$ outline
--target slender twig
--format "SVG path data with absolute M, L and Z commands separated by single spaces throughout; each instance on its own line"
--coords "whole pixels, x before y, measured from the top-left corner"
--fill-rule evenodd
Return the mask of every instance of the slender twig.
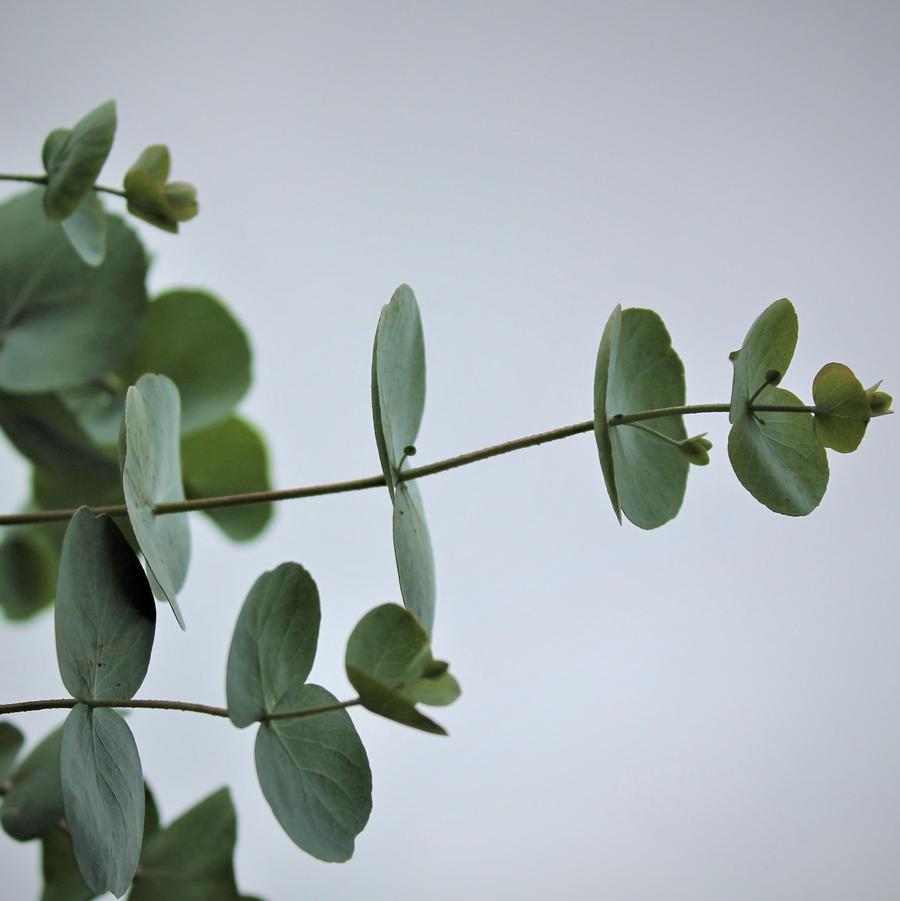
M 226 719 L 230 716 L 226 708 L 218 707 L 196 703 L 162 700 L 125 699 L 115 700 L 90 700 L 82 701 L 70 698 L 40 700 L 0 705 L 0 716 L 49 709 L 70 709 L 80 703 L 93 708 L 152 709 L 197 713 Z M 306 717 L 348 708 L 360 704 L 359 697 L 350 700 L 323 706 L 281 712 L 267 716 L 264 720 L 282 720 Z
M 40 185 L 47 185 L 47 175 L 41 176 L 21 175 L 13 174 L 0 174 L 0 181 L 4 181 L 23 182 Z M 123 191 L 118 189 L 98 185 L 94 185 L 93 190 L 97 192 L 106 193 L 124 198 L 128 195 Z
M 154 514 L 161 515 L 215 509 L 297 499 L 363 490 L 385 486 L 382 474 L 353 480 L 277 490 L 253 492 L 160 503 L 154 507 Z M 418 479 L 508 453 L 588 432 L 594 430 L 594 420 L 589 420 L 505 442 L 403 471 L 399 477 L 402 482 Z M 670 407 L 612 416 L 609 421 L 610 427 L 627 425 L 646 420 L 688 414 L 730 412 L 730 404 L 703 404 Z M 0 526 L 20 525 L 67 521 L 75 513 L 75 509 L 58 509 L 0 515 Z M 751 410 L 782 412 L 815 412 L 816 407 L 798 406 L 758 405 Z M 128 516 L 125 505 L 91 506 L 93 513 L 121 517 Z

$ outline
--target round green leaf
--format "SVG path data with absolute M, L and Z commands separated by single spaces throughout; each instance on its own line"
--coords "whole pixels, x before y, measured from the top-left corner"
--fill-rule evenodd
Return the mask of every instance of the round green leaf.
M 29 618 L 52 603 L 55 595 L 56 575 L 61 544 L 60 530 L 53 524 L 39 526 L 31 525 L 9 531 L 0 540 L 0 604 L 9 620 L 23 620 Z
M 0 782 L 6 781 L 12 771 L 15 760 L 24 742 L 24 736 L 20 730 L 10 723 L 4 720 L 0 720 Z
M 147 307 L 145 286 L 146 262 L 143 249 L 134 234 L 116 216 L 108 219 L 108 254 L 103 264 L 92 268 L 81 261 L 58 226 L 45 218 L 41 209 L 39 190 L 19 195 L 0 205 L 0 388 L 15 392 L 41 392 L 84 383 L 117 367 L 134 345 Z
M 235 811 L 228 790 L 222 788 L 189 810 L 163 830 L 157 831 L 145 838 L 139 869 L 135 875 L 129 901 L 208 901 L 237 901 L 240 897 L 235 881 L 233 859 L 237 827 Z
M 154 515 L 155 504 L 184 499 L 180 460 L 179 431 L 179 395 L 174 383 L 165 376 L 146 374 L 129 389 L 126 400 L 125 429 L 125 456 L 123 468 L 123 487 L 129 518 L 142 553 L 155 583 L 153 592 L 170 604 L 180 626 L 184 629 L 184 621 L 176 597 L 186 578 L 190 555 L 190 536 L 187 514 Z
M 750 415 L 748 407 L 751 399 L 755 394 L 757 404 L 776 404 L 772 399 L 775 386 L 785 375 L 792 359 L 798 338 L 798 319 L 793 306 L 788 299 L 780 299 L 769 306 L 753 323 L 741 348 L 730 355 L 734 367 L 730 421 L 736 423 Z M 778 378 L 774 380 L 769 376 L 777 372 Z
M 433 629 L 436 601 L 435 573 L 432 546 L 419 490 L 414 481 L 399 482 L 395 490 L 393 514 L 393 538 L 396 563 L 404 605 L 418 620 L 429 634 Z
M 285 563 L 260 576 L 251 588 L 237 621 L 228 658 L 226 686 L 229 715 L 235 725 L 245 727 L 275 711 L 285 691 L 303 686 L 311 670 L 316 654 L 320 620 L 319 596 L 314 582 L 309 573 L 296 563 Z
M 601 465 L 613 508 L 619 518 L 622 511 L 633 524 L 645 529 L 657 528 L 672 519 L 679 511 L 685 492 L 689 464 L 672 444 L 644 430 L 627 425 L 611 425 L 616 416 L 685 404 L 684 366 L 672 346 L 670 336 L 658 314 L 650 310 L 630 308 L 623 311 L 617 307 L 606 326 L 598 353 L 594 384 L 594 425 Z M 677 442 L 687 438 L 682 416 L 670 416 L 652 420 L 653 430 Z
M 181 399 L 181 429 L 183 434 L 206 428 L 221 421 L 245 395 L 252 381 L 252 355 L 248 339 L 241 325 L 218 298 L 205 292 L 184 290 L 164 293 L 150 304 L 145 325 L 136 347 L 115 372 L 106 376 L 101 382 L 80 386 L 64 393 L 64 400 L 96 442 L 104 446 L 115 443 L 122 418 L 126 389 L 148 371 L 167 375 L 178 387 Z
M 152 145 L 144 150 L 136 162 L 127 172 L 124 181 L 124 186 L 129 212 L 149 223 L 169 232 L 178 233 L 179 222 L 191 220 L 198 212 L 195 187 L 183 182 L 166 183 L 170 168 L 170 155 L 166 145 Z
M 459 694 L 458 684 L 448 675 L 446 665 L 436 666 L 431 654 L 428 636 L 419 622 L 407 611 L 395 604 L 385 604 L 367 613 L 354 629 L 348 641 L 345 660 L 346 672 L 363 705 L 370 711 L 408 726 L 435 734 L 446 734 L 442 727 L 418 711 L 414 705 L 418 702 L 441 705 L 451 703 Z
M 820 370 L 813 382 L 813 397 L 816 410 L 814 417 L 815 432 L 822 444 L 842 453 L 852 452 L 860 445 L 870 417 L 869 400 L 866 390 L 847 366 L 839 363 L 828 363 Z
M 70 521 L 63 544 L 55 606 L 56 648 L 63 683 L 73 697 L 82 700 L 115 700 L 132 698 L 144 680 L 149 664 L 155 631 L 156 609 L 149 584 L 134 552 L 113 521 L 107 516 L 96 517 L 83 506 Z
M 19 765 L 10 778 L 10 788 L 3 800 L 1 821 L 4 830 L 13 838 L 19 841 L 27 841 L 47 834 L 58 825 L 64 814 L 62 790 L 60 779 L 60 746 L 62 738 L 62 726 L 53 731 L 34 748 Z
M 345 710 L 292 719 L 268 721 L 259 727 L 255 750 L 257 773 L 262 791 L 280 825 L 299 847 L 323 861 L 342 862 L 352 857 L 355 837 L 362 831 L 370 815 L 372 782 L 367 755 L 350 717 Z M 333 695 L 317 685 L 308 684 L 287 690 L 279 701 L 275 712 L 319 707 L 338 703 Z
M 184 479 L 185 494 L 188 499 L 267 491 L 271 489 L 267 449 L 263 438 L 257 429 L 242 418 L 231 416 L 221 422 L 183 437 L 181 443 L 181 457 Z M 273 514 L 273 503 L 260 503 L 250 505 L 206 510 L 202 511 L 233 541 L 245 541 L 256 537 L 266 528 Z
M 829 471 L 825 450 L 816 436 L 810 413 L 760 412 L 754 415 L 743 415 L 732 425 L 728 442 L 728 453 L 734 471 L 745 488 L 759 501 L 777 513 L 794 516 L 808 515 L 819 504 L 827 487 Z M 779 388 L 769 388 L 764 392 L 766 404 L 777 405 L 802 406 L 800 399 L 790 392 Z
M 375 436 L 382 468 L 392 497 L 397 483 L 397 475 L 407 447 L 414 446 L 424 411 L 425 393 L 425 367 L 424 338 L 419 310 L 414 293 L 407 285 L 401 285 L 394 293 L 389 303 L 383 307 L 377 328 L 373 350 L 372 379 L 372 401 Z
M 60 772 L 66 817 L 79 870 L 86 885 L 98 895 L 109 890 L 119 898 L 127 891 L 138 863 L 143 834 L 145 796 L 140 759 L 132 733 L 122 717 L 110 708 L 91 708 L 78 703 L 71 711 L 64 724 L 60 755 Z
M 116 129 L 116 111 L 115 102 L 110 100 L 84 116 L 71 130 L 57 129 L 50 134 L 45 142 L 42 155 L 47 181 L 43 204 L 47 217 L 60 222 L 73 214 L 87 193 L 91 191 L 111 149 Z
M 60 825 L 42 838 L 42 870 L 44 881 L 44 887 L 40 901 L 89 901 L 97 894 L 86 886 L 79 870 L 69 834 Z
M 73 248 L 88 265 L 97 266 L 102 263 L 106 252 L 107 224 L 103 207 L 97 195 L 90 191 L 72 214 L 61 223 L 63 231 Z

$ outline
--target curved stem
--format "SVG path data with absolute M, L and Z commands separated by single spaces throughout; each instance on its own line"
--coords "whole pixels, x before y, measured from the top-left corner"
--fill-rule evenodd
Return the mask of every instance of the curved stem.
M 197 713 L 222 718 L 229 718 L 228 710 L 224 708 L 196 703 L 161 700 L 126 699 L 118 700 L 90 700 L 82 701 L 70 698 L 31 701 L 0 705 L 0 716 L 4 715 L 48 709 L 70 709 L 79 704 L 94 708 L 153 709 Z M 264 717 L 264 720 L 280 720 L 306 717 L 348 708 L 361 703 L 359 698 L 349 700 L 331 705 L 281 712 Z
M 0 174 L 0 181 L 5 181 L 22 182 L 40 185 L 47 185 L 47 176 L 17 175 L 19 174 Z M 124 198 L 126 197 L 125 192 L 121 190 L 98 185 L 94 185 L 93 190 L 97 192 L 113 195 Z

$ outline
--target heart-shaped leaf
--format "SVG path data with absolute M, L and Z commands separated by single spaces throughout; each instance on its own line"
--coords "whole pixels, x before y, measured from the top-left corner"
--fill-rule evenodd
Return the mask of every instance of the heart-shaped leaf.
M 728 450 L 733 469 L 744 487 L 759 501 L 777 513 L 794 516 L 807 515 L 819 504 L 827 487 L 829 470 L 825 451 L 815 434 L 811 414 L 804 412 L 756 410 L 759 406 L 782 406 L 802 408 L 802 402 L 792 393 L 776 386 L 789 367 L 797 341 L 798 325 L 796 314 L 790 301 L 782 299 L 769 306 L 753 323 L 740 350 L 731 354 L 734 370 L 730 419 L 733 424 L 729 435 Z
M 436 601 L 435 573 L 432 547 L 419 489 L 414 481 L 398 482 L 394 495 L 393 522 L 393 538 L 396 563 L 404 605 L 420 622 L 429 635 L 433 631 Z
M 1 821 L 3 828 L 11 837 L 19 841 L 28 841 L 45 835 L 58 825 L 64 815 L 62 790 L 60 779 L 60 746 L 62 738 L 62 726 L 43 739 L 23 760 L 9 779 L 10 787 L 3 800 Z
M 459 696 L 459 684 L 448 674 L 446 664 L 437 665 L 431 654 L 428 635 L 417 620 L 407 611 L 395 604 L 386 604 L 373 609 L 357 624 L 348 641 L 345 662 L 348 678 L 359 694 L 362 704 L 372 712 L 414 728 L 435 734 L 447 734 L 442 727 L 418 711 L 415 706 L 417 702 L 440 705 L 449 704 Z
M 106 250 L 107 228 L 106 217 L 101 203 L 95 192 L 89 192 L 72 214 L 61 223 L 64 234 L 84 262 L 91 266 L 98 266 L 104 261 Z
M 237 901 L 241 898 L 235 882 L 233 859 L 237 828 L 236 815 L 228 789 L 222 788 L 189 810 L 165 828 L 145 838 L 139 869 L 135 875 L 129 901 L 207 901 Z
M 138 159 L 125 175 L 124 186 L 129 212 L 149 223 L 169 232 L 178 233 L 180 222 L 191 220 L 197 214 L 198 206 L 195 187 L 183 182 L 167 183 L 170 167 L 170 155 L 166 145 L 152 145 L 144 150 Z
M 267 449 L 263 438 L 256 428 L 240 417 L 231 416 L 217 424 L 183 437 L 181 443 L 181 456 L 184 478 L 185 495 L 188 499 L 267 491 L 271 489 Z M 266 528 L 273 514 L 273 503 L 259 503 L 250 505 L 206 510 L 202 511 L 233 541 L 246 541 L 256 537 Z
M 115 102 L 110 100 L 95 109 L 82 118 L 71 130 L 58 129 L 50 133 L 45 142 L 42 154 L 44 168 L 47 174 L 47 185 L 44 193 L 43 204 L 47 217 L 56 221 L 62 221 L 73 214 L 93 187 L 111 149 L 116 129 L 116 111 Z
M 658 528 L 678 514 L 684 496 L 689 464 L 672 444 L 687 438 L 682 416 L 676 415 L 653 419 L 653 431 L 672 440 L 667 441 L 642 429 L 615 423 L 616 417 L 661 408 L 684 405 L 685 399 L 684 368 L 661 318 L 652 310 L 616 307 L 607 324 L 599 346 L 594 383 L 594 426 L 601 466 L 613 509 L 620 521 L 622 511 L 634 525 L 647 529 Z
M 118 713 L 108 708 L 91 708 L 78 703 L 71 711 L 64 724 L 60 755 L 60 772 L 66 817 L 79 870 L 86 886 L 99 895 L 110 890 L 119 898 L 127 891 L 138 863 L 142 843 L 144 819 L 144 787 L 140 760 L 134 739 L 128 726 Z
M 312 668 L 317 648 L 320 618 L 319 596 L 314 582 L 308 572 L 296 563 L 285 563 L 260 576 L 251 588 L 237 621 L 227 662 L 227 700 L 230 718 L 235 725 L 244 727 L 261 720 L 276 710 L 283 695 L 289 690 L 303 686 Z
M 147 319 L 136 347 L 115 372 L 107 375 L 102 381 L 77 387 L 64 393 L 64 400 L 96 442 L 102 445 L 114 445 L 122 418 L 126 388 L 148 371 L 166 375 L 177 385 L 181 399 L 181 431 L 185 434 L 209 427 L 226 417 L 247 392 L 252 380 L 251 349 L 244 329 L 219 298 L 201 291 L 173 291 L 161 295 L 149 305 Z
M 255 752 L 257 773 L 262 791 L 280 825 L 299 847 L 322 860 L 342 863 L 353 855 L 355 837 L 363 830 L 371 811 L 371 773 L 366 753 L 351 719 L 344 709 L 304 717 L 269 721 L 259 727 Z M 338 703 L 333 695 L 317 685 L 308 684 L 287 691 L 279 701 L 274 713 L 323 707 Z
M 12 771 L 18 753 L 24 742 L 24 736 L 18 728 L 6 721 L 0 719 L 0 782 L 5 782 Z
M 829 363 L 824 366 L 815 377 L 812 390 L 816 411 L 814 415 L 815 433 L 822 444 L 842 453 L 852 452 L 860 445 L 870 418 L 869 400 L 866 391 L 851 370 L 842 363 Z
M 81 700 L 115 700 L 132 698 L 144 680 L 149 664 L 155 631 L 156 611 L 150 586 L 134 552 L 113 521 L 107 516 L 96 517 L 83 506 L 70 521 L 63 545 L 56 596 L 55 617 L 57 655 L 63 683 L 74 698 Z
M 154 510 L 157 503 L 184 500 L 179 443 L 179 395 L 174 383 L 163 375 L 145 374 L 128 390 L 124 423 L 125 451 L 123 470 L 123 487 L 129 518 L 142 553 L 155 583 L 153 592 L 169 603 L 180 626 L 184 629 L 184 621 L 176 597 L 186 577 L 190 556 L 190 533 L 186 514 L 181 513 L 156 516 Z
M 382 309 L 374 342 L 372 372 L 372 401 L 375 436 L 384 475 L 392 498 L 397 484 L 400 467 L 409 447 L 414 446 L 424 411 L 425 393 L 425 369 L 424 338 L 419 310 L 414 293 L 407 285 L 401 285 Z
M 47 220 L 42 211 L 39 190 L 17 195 L 0 206 L 0 388 L 13 392 L 29 393 L 55 390 L 84 383 L 116 368 L 135 345 L 147 306 L 145 286 L 146 262 L 144 251 L 134 234 L 116 217 L 108 217 L 108 254 L 101 266 L 92 267 L 85 264 L 74 251 L 57 225 Z

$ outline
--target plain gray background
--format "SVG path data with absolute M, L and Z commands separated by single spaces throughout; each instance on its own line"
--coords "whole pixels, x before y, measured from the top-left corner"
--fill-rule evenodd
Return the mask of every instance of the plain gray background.
M 605 320 L 616 303 L 659 310 L 687 367 L 689 402 L 729 400 L 729 357 L 758 313 L 776 297 L 792 297 L 801 318 L 800 346 L 785 385 L 808 399 L 813 374 L 829 360 L 846 361 L 867 385 L 885 376 L 888 390 L 899 386 L 898 325 L 900 6 L 894 2 L 298 3 L 6 2 L 0 34 L 2 171 L 38 171 L 42 138 L 112 96 L 119 102 L 119 133 L 102 181 L 115 184 L 147 143 L 170 144 L 174 177 L 197 183 L 203 211 L 177 238 L 138 225 L 155 255 L 152 289 L 200 285 L 219 293 L 245 322 L 256 349 L 255 384 L 242 409 L 268 433 L 276 485 L 289 486 L 377 473 L 369 403 L 370 347 L 380 308 L 401 281 L 414 286 L 423 312 L 429 365 L 428 404 L 418 446 L 422 462 L 591 417 L 594 357 Z M 422 481 L 439 573 L 435 653 L 450 660 L 465 689 L 460 703 L 438 714 L 452 735 L 442 740 L 354 713 L 375 773 L 374 813 L 350 864 L 324 865 L 294 848 L 272 817 L 254 779 L 251 732 L 203 717 L 147 711 L 129 718 L 166 820 L 225 783 L 231 786 L 239 813 L 238 877 L 244 891 L 275 899 L 609 898 L 618 901 L 889 901 L 900 897 L 900 753 L 898 648 L 896 418 L 875 421 L 858 454 L 831 457 L 832 482 L 821 508 L 806 519 L 780 518 L 754 502 L 730 472 L 724 415 L 693 418 L 716 442 L 710 467 L 692 471 L 682 515 L 652 534 L 614 522 L 590 434 Z M 223 703 L 227 644 L 242 598 L 260 571 L 290 559 L 309 567 L 323 596 L 323 632 L 314 678 L 344 697 L 343 642 L 365 609 L 398 597 L 386 491 L 282 504 L 268 534 L 251 546 L 231 546 L 199 516 L 192 518 L 195 557 L 182 599 L 188 633 L 163 614 L 144 695 Z M 0 631 L 1 700 L 60 696 L 50 616 Z M 0 896 L 23 900 L 37 895 L 38 852 L 0 836 Z M 6 445 L 0 447 L 1 507 L 13 510 L 26 499 L 26 468 Z M 51 713 L 16 718 L 34 741 L 62 718 Z

